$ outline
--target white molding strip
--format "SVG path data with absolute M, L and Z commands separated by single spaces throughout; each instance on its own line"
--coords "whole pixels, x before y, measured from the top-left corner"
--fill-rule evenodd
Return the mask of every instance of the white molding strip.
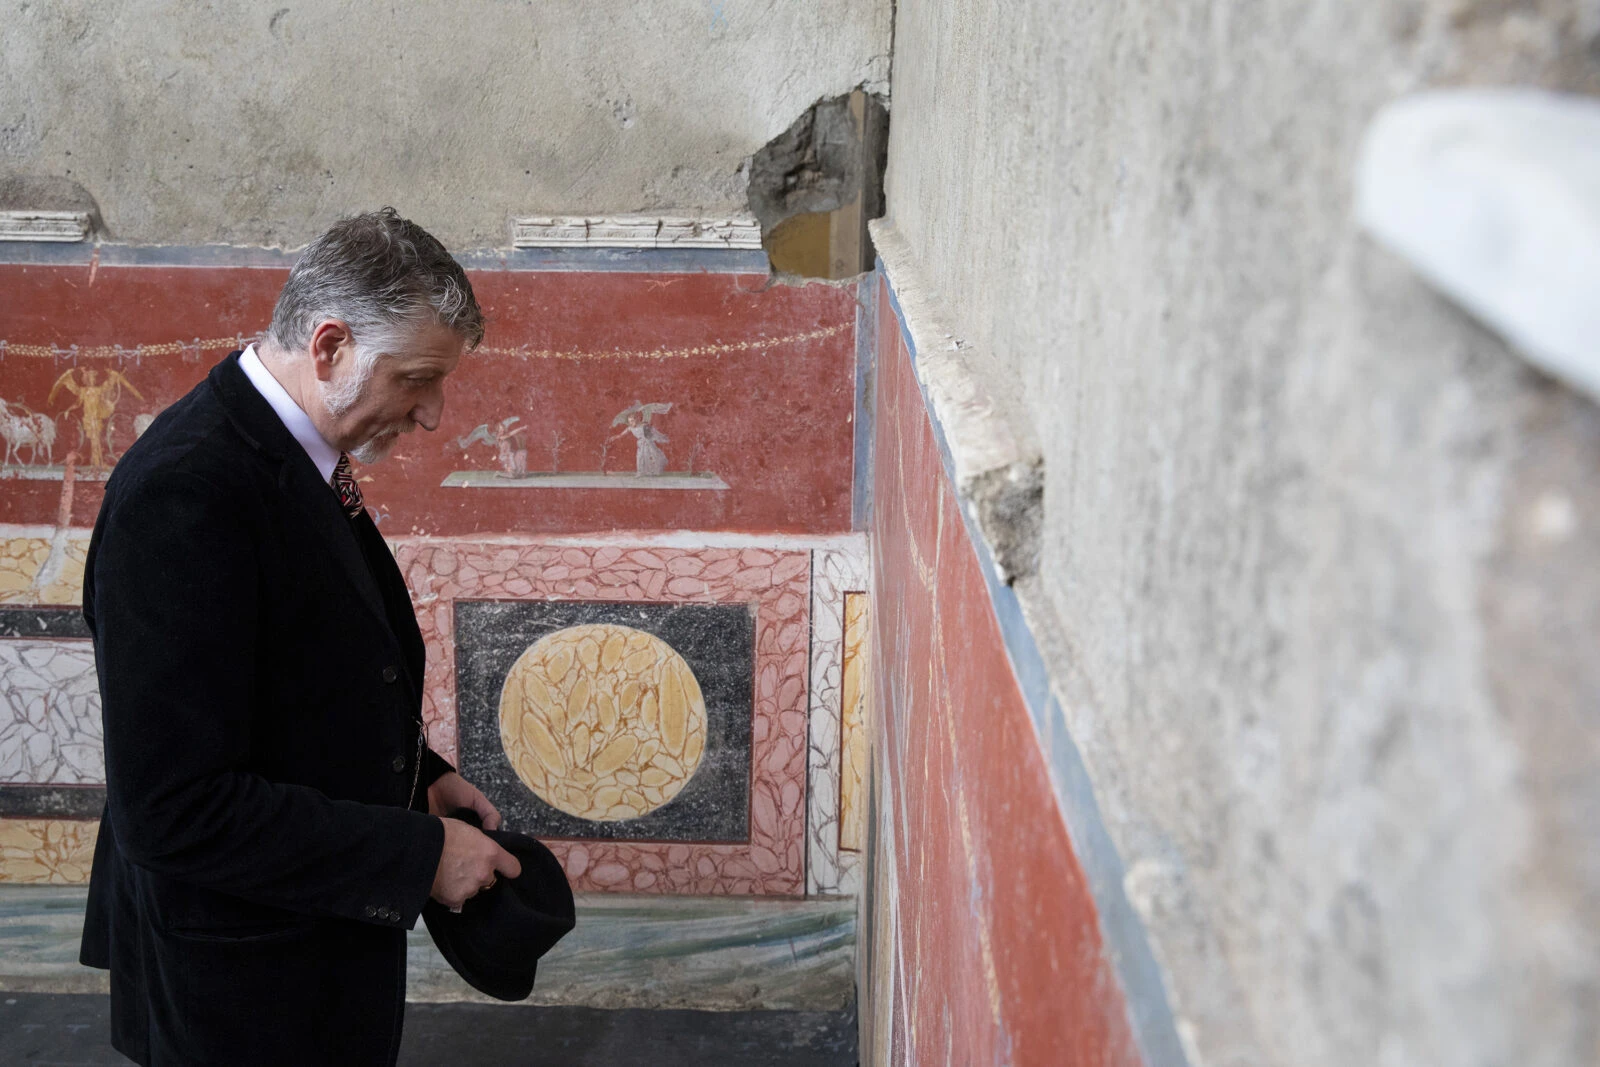
M 530 216 L 512 220 L 513 246 L 520 248 L 582 247 L 587 248 L 685 248 L 758 250 L 762 247 L 759 224 L 751 218 L 701 218 L 650 216 Z
M 0 241 L 57 242 L 81 242 L 87 238 L 90 227 L 90 217 L 86 212 L 39 210 L 0 210 Z

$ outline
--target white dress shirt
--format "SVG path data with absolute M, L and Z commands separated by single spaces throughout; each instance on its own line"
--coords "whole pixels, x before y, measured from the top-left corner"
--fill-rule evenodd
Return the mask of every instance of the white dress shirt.
M 252 343 L 240 357 L 240 367 L 252 384 L 272 408 L 296 441 L 300 444 L 314 464 L 325 482 L 330 482 L 341 453 L 321 436 L 311 419 L 262 363 Z

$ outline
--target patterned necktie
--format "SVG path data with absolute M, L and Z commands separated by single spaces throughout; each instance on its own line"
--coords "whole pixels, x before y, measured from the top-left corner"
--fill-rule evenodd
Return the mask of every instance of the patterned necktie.
M 342 452 L 331 479 L 331 484 L 337 495 L 341 505 L 352 520 L 358 518 L 365 509 L 361 492 L 353 475 L 349 455 Z

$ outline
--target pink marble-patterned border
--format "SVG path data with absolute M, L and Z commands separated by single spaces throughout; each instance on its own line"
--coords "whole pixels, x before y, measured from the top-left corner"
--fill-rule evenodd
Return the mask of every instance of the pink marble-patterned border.
M 578 840 L 546 841 L 565 867 L 574 890 L 684 894 L 801 895 L 805 889 L 805 851 L 810 553 L 755 549 L 687 549 L 615 544 L 582 546 L 429 538 L 394 540 L 394 553 L 410 587 L 428 655 L 423 709 L 431 746 L 454 761 L 457 743 L 453 601 L 459 599 L 599 600 L 632 602 L 747 603 L 757 606 L 749 842 L 736 844 Z

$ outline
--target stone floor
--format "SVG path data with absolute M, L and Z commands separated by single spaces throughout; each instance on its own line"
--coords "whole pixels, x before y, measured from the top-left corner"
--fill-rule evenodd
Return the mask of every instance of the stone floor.
M 733 1012 L 505 1006 L 474 1004 L 409 1004 L 401 1065 L 556 1067 L 703 1067 L 710 1063 L 736 1067 L 845 1067 L 856 1064 L 855 1021 L 852 1012 L 745 1011 Z M 106 1044 L 108 997 L 97 995 L 0 993 L 0 1063 L 58 1067 L 97 1067 L 129 1063 Z

